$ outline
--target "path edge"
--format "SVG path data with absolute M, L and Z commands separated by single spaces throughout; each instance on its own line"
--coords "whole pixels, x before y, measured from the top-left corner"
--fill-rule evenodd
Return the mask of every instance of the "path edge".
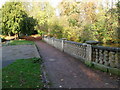
M 39 55 L 42 60 L 41 68 L 42 72 L 42 77 L 43 81 L 45 84 L 46 85 L 43 87 L 48 88 L 50 87 L 49 83 L 51 82 L 47 79 L 47 74 L 45 70 L 45 67 L 42 56 L 41 56 L 39 48 L 36 44 L 35 42 L 35 47 L 38 52 Z

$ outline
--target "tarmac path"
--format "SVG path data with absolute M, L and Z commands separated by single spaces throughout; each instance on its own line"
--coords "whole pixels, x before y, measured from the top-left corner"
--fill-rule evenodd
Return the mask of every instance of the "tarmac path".
M 46 72 L 48 76 L 48 78 L 52 84 L 51 88 L 116 88 L 118 87 L 118 83 L 117 78 L 116 76 L 112 76 L 104 72 L 90 68 L 85 65 L 79 60 L 63 52 L 62 52 L 46 43 L 42 41 L 35 41 L 36 44 L 40 52 L 41 57 L 43 58 Z

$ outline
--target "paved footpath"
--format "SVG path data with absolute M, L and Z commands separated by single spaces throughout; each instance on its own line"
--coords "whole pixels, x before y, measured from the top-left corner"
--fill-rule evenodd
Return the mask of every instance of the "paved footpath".
M 51 46 L 44 42 L 40 41 L 36 41 L 36 45 L 37 45 L 40 51 L 40 53 L 44 61 L 46 72 L 48 74 L 48 78 L 52 83 L 52 88 L 84 88 L 114 88 L 118 87 L 118 85 L 117 78 L 115 76 L 111 76 L 106 73 L 96 70 L 90 68 L 83 64 L 80 60 L 76 59 L 69 55 L 63 52 L 62 52 L 55 48 Z

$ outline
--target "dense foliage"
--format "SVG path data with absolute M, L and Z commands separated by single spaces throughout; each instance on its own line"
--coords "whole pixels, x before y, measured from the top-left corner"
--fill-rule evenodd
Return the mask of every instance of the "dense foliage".
M 79 42 L 84 42 L 87 40 L 94 40 L 101 41 L 105 43 L 109 42 L 110 43 L 115 42 L 113 43 L 120 42 L 120 33 L 119 29 L 120 23 L 120 11 L 120 4 L 117 0 L 109 2 L 108 0 L 88 0 L 83 0 L 79 2 L 77 2 L 73 0 L 61 0 L 63 1 L 59 3 L 58 7 L 54 8 L 47 2 L 28 2 L 20 3 L 16 2 L 12 3 L 7 3 L 2 7 L 3 15 L 3 25 L 2 30 L 3 28 L 3 34 L 7 34 L 7 35 L 12 33 L 17 34 L 15 33 L 31 34 L 35 28 L 40 35 L 47 35 L 51 37 L 62 38 L 66 38 L 69 40 Z M 104 1 L 104 5 L 103 2 L 103 1 Z M 57 16 L 56 14 L 57 11 Z
M 64 28 L 63 32 L 63 36 L 67 36 L 68 40 L 70 40 L 84 42 L 87 40 L 96 40 L 104 42 L 112 42 L 119 41 L 118 36 L 119 35 L 117 35 L 119 31 L 118 30 L 118 10 L 119 5 L 115 6 L 115 2 L 111 8 L 109 5 L 110 1 L 107 6 L 107 2 L 106 3 L 105 2 L 106 6 L 104 6 L 103 7 L 102 2 L 95 0 L 97 1 L 90 1 L 72 2 L 62 1 L 59 6 L 59 7 L 61 11 L 60 20 L 63 18 L 63 22 L 65 19 L 66 21 L 67 22 L 62 25 Z
M 27 13 L 26 12 L 22 3 L 20 2 L 6 2 L 2 7 L 1 11 L 2 9 L 2 34 L 6 35 L 10 35 L 14 34 L 18 36 L 21 34 L 32 34 L 34 29 L 35 23 L 36 25 L 35 21 L 36 22 L 32 17 L 28 17 Z
M 34 16 L 38 21 L 37 29 L 40 34 L 46 34 L 52 37 L 61 38 L 66 38 L 69 40 L 79 42 L 84 42 L 87 40 L 94 40 L 101 41 L 105 43 L 109 42 L 109 43 L 113 42 L 117 42 L 120 41 L 119 34 L 119 26 L 118 28 L 119 18 L 118 16 L 119 12 L 119 2 L 108 2 L 107 0 L 105 1 L 103 6 L 103 0 L 93 0 L 86 1 L 76 2 L 72 0 L 63 0 L 56 9 L 54 9 L 48 4 L 50 3 L 43 2 L 39 2 L 39 4 L 37 3 L 38 4 L 33 3 L 33 8 L 30 10 L 38 10 L 37 12 L 32 13 L 31 17 L 32 16 Z M 59 14 L 57 17 L 55 14 L 57 9 L 58 11 L 59 9 Z M 110 6 L 110 3 L 112 3 L 112 6 Z M 39 6 L 39 10 L 38 9 Z

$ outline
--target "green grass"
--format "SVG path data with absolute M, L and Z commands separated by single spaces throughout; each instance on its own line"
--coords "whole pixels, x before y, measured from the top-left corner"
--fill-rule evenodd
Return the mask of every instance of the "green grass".
M 42 60 L 38 58 L 32 58 L 30 59 L 21 59 L 17 60 L 11 64 L 6 67 L 2 69 L 2 87 L 5 88 L 43 88 L 44 84 L 42 81 L 41 77 L 42 73 L 40 65 L 42 62 Z M 38 62 L 39 62 L 40 62 L 39 64 Z
M 33 45 L 35 43 L 33 41 L 21 40 L 13 40 L 11 41 L 10 41 L 9 45 Z

